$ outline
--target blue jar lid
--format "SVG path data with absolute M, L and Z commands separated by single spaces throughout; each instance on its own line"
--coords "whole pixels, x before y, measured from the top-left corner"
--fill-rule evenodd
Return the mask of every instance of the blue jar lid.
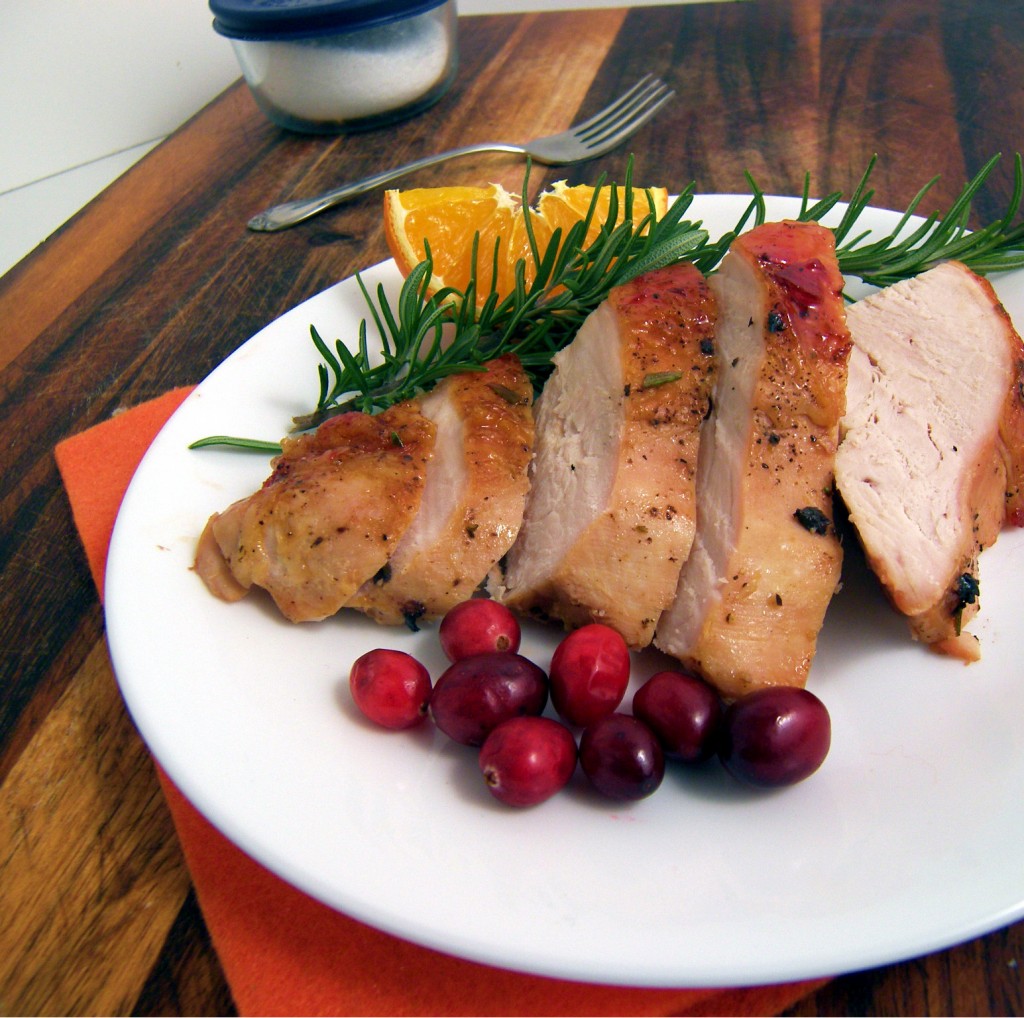
M 214 16 L 213 28 L 220 34 L 230 38 L 254 40 L 292 38 L 304 38 L 343 33 L 398 21 L 439 7 L 449 0 L 209 0 L 209 7 Z

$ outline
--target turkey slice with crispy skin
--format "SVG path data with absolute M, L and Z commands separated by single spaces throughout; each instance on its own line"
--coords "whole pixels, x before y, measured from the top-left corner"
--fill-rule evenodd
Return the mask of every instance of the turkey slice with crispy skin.
M 536 452 L 522 533 L 508 556 L 503 599 L 516 610 L 559 620 L 570 627 L 596 621 L 614 627 L 634 649 L 649 645 L 659 616 L 672 597 L 678 572 L 689 551 L 694 527 L 694 482 L 700 426 L 707 412 L 714 362 L 715 302 L 704 278 L 693 265 L 677 265 L 648 273 L 612 290 L 607 299 L 588 317 L 573 342 L 554 357 L 555 369 L 538 401 Z
M 950 262 L 878 292 L 850 308 L 847 319 L 856 346 L 851 356 L 847 411 L 841 423 L 843 434 L 836 465 L 837 485 L 871 566 L 896 608 L 908 617 L 912 634 L 935 650 L 971 661 L 980 655 L 979 643 L 963 628 L 979 607 L 978 555 L 996 539 L 1005 522 L 1024 523 L 1024 346 L 990 285 L 960 263 Z
M 383 623 L 393 624 L 440 617 L 456 604 L 471 597 L 512 544 L 520 530 L 528 485 L 528 469 L 533 447 L 533 386 L 517 358 L 509 354 L 488 363 L 484 372 L 464 372 L 447 378 L 421 401 L 422 412 L 436 427 L 435 452 L 428 466 L 421 508 L 383 570 L 363 586 L 349 604 Z
M 194 567 L 212 592 L 227 600 L 237 600 L 254 585 L 267 590 L 284 616 L 293 622 L 322 620 L 341 610 L 366 581 L 383 568 L 420 507 L 427 465 L 433 450 L 435 428 L 414 402 L 406 402 L 379 414 L 346 413 L 325 421 L 315 432 L 284 440 L 282 454 L 273 460 L 273 471 L 260 490 L 211 517 L 199 541 Z
M 719 302 L 718 369 L 711 415 L 702 433 L 697 481 L 697 529 L 691 554 L 681 572 L 675 600 L 659 621 L 655 644 L 699 673 L 729 698 L 771 685 L 802 686 L 806 681 L 825 613 L 839 582 L 842 552 L 832 519 L 833 470 L 839 420 L 844 408 L 849 340 L 832 233 L 817 224 L 785 222 L 761 225 L 736 239 L 712 282 Z

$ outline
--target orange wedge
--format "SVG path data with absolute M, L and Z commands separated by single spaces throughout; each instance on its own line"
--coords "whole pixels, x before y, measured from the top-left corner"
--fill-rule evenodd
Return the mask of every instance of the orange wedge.
M 516 261 L 525 259 L 527 285 L 533 280 L 534 268 L 521 200 L 496 183 L 483 187 L 447 187 L 386 191 L 384 198 L 385 235 L 393 257 L 404 277 L 425 258 L 428 243 L 433 263 L 430 293 L 449 285 L 464 291 L 471 277 L 474 236 L 479 235 L 476 270 L 479 303 L 487 297 L 493 280 L 500 299 L 514 290 Z M 539 196 L 531 213 L 531 226 L 541 256 L 556 229 L 562 229 L 562 237 L 573 224 L 586 218 L 596 189 L 586 185 L 569 186 L 561 180 Z M 617 223 L 625 218 L 625 189 L 620 185 L 603 185 L 583 246 L 590 245 L 609 216 L 613 188 L 617 193 Z M 668 205 L 668 191 L 663 188 L 632 188 L 632 218 L 638 222 L 652 211 L 660 219 Z

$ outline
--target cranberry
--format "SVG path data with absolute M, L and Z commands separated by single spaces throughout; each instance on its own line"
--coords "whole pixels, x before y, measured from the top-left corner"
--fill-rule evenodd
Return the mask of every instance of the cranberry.
M 544 710 L 548 696 L 546 676 L 541 668 L 521 655 L 506 653 L 488 653 L 464 658 L 450 665 L 436 682 L 430 703 L 430 712 L 438 728 L 455 741 L 467 745 L 481 745 L 490 731 L 509 718 L 525 714 L 538 715 Z
M 690 673 L 678 671 L 662 671 L 651 676 L 634 694 L 632 705 L 633 714 L 647 723 L 656 734 L 666 754 L 687 763 L 695 763 L 708 759 L 716 752 L 721 728 L 723 709 L 718 693 L 707 683 Z
M 626 643 L 618 632 L 603 624 L 590 624 L 577 629 L 564 638 L 556 649 L 550 667 L 551 697 L 553 705 L 564 720 L 573 725 L 584 727 L 615 711 L 621 702 L 627 688 L 630 671 L 630 657 Z
M 359 657 L 352 665 L 349 677 L 350 690 L 355 704 L 364 715 L 377 724 L 390 729 L 404 729 L 418 724 L 426 715 L 431 694 L 431 681 L 427 668 L 406 652 L 388 649 L 374 649 Z
M 571 778 L 577 764 L 577 747 L 572 732 L 558 721 L 545 717 L 523 716 L 505 721 L 492 730 L 484 742 L 479 755 L 479 765 L 489 791 L 499 800 L 509 805 L 523 807 L 535 805 L 548 799 L 562 788 Z
M 494 600 L 475 598 L 456 605 L 446 613 L 439 626 L 439 638 L 442 649 L 450 661 L 454 662 L 462 658 L 481 653 L 494 652 L 505 652 L 516 653 L 520 647 L 521 633 L 519 623 L 507 607 Z
M 726 768 L 738 779 L 755 786 L 776 787 L 794 784 L 808 777 L 818 769 L 827 755 L 831 741 L 831 721 L 825 705 L 809 690 L 792 687 L 768 687 L 749 693 L 726 708 L 723 736 L 719 754 Z
M 655 733 L 642 721 L 632 716 L 620 713 L 613 713 L 602 718 L 584 731 L 580 743 L 579 753 L 581 766 L 590 781 L 597 790 L 608 797 L 625 800 L 637 800 L 650 795 L 661 785 L 665 770 L 664 755 Z

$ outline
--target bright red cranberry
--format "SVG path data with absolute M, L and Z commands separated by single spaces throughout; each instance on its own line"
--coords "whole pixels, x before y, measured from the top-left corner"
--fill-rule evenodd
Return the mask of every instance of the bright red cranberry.
M 572 632 L 561 641 L 553 656 L 550 668 L 551 700 L 556 710 L 569 724 L 584 727 L 615 711 L 621 702 L 627 688 L 630 672 L 630 658 L 628 648 L 622 636 L 616 631 L 602 624 L 588 624 Z
M 655 733 L 640 719 L 621 713 L 614 713 L 600 719 L 584 731 L 580 741 L 579 758 L 583 770 L 594 787 L 605 796 L 623 800 L 638 800 L 650 795 L 661 785 L 665 770 L 664 755 Z
M 431 695 L 431 681 L 427 668 L 406 652 L 388 649 L 374 649 L 359 657 L 352 665 L 349 677 L 350 690 L 355 704 L 366 717 L 377 724 L 390 729 L 404 729 L 416 725 L 426 716 Z
M 521 655 L 506 653 L 490 653 L 463 658 L 451 664 L 437 680 L 430 700 L 430 712 L 438 728 L 455 741 L 467 745 L 480 746 L 490 732 L 502 722 L 516 716 L 542 714 L 548 698 L 547 677 L 540 667 Z
M 503 652 L 516 653 L 520 647 L 521 633 L 519 623 L 511 611 L 499 602 L 484 598 L 475 598 L 456 605 L 446 613 L 439 626 L 439 638 L 442 649 L 449 660 L 453 662 L 472 655 L 491 652 Z
M 572 732 L 563 724 L 548 717 L 522 716 L 505 721 L 492 730 L 484 742 L 479 755 L 479 765 L 488 789 L 499 800 L 509 805 L 521 807 L 533 806 L 548 799 L 565 786 L 574 772 L 577 761 L 577 746 Z
M 715 689 L 698 677 L 683 671 L 662 671 L 651 676 L 634 694 L 632 705 L 633 714 L 647 723 L 656 734 L 666 754 L 687 763 L 696 763 L 710 758 L 717 750 L 723 711 L 721 701 Z
M 755 786 L 776 787 L 791 785 L 807 778 L 820 767 L 828 753 L 831 741 L 831 722 L 826 706 L 806 688 L 771 687 L 758 690 L 735 701 L 726 709 L 722 741 L 719 754 L 726 768 L 738 779 Z

